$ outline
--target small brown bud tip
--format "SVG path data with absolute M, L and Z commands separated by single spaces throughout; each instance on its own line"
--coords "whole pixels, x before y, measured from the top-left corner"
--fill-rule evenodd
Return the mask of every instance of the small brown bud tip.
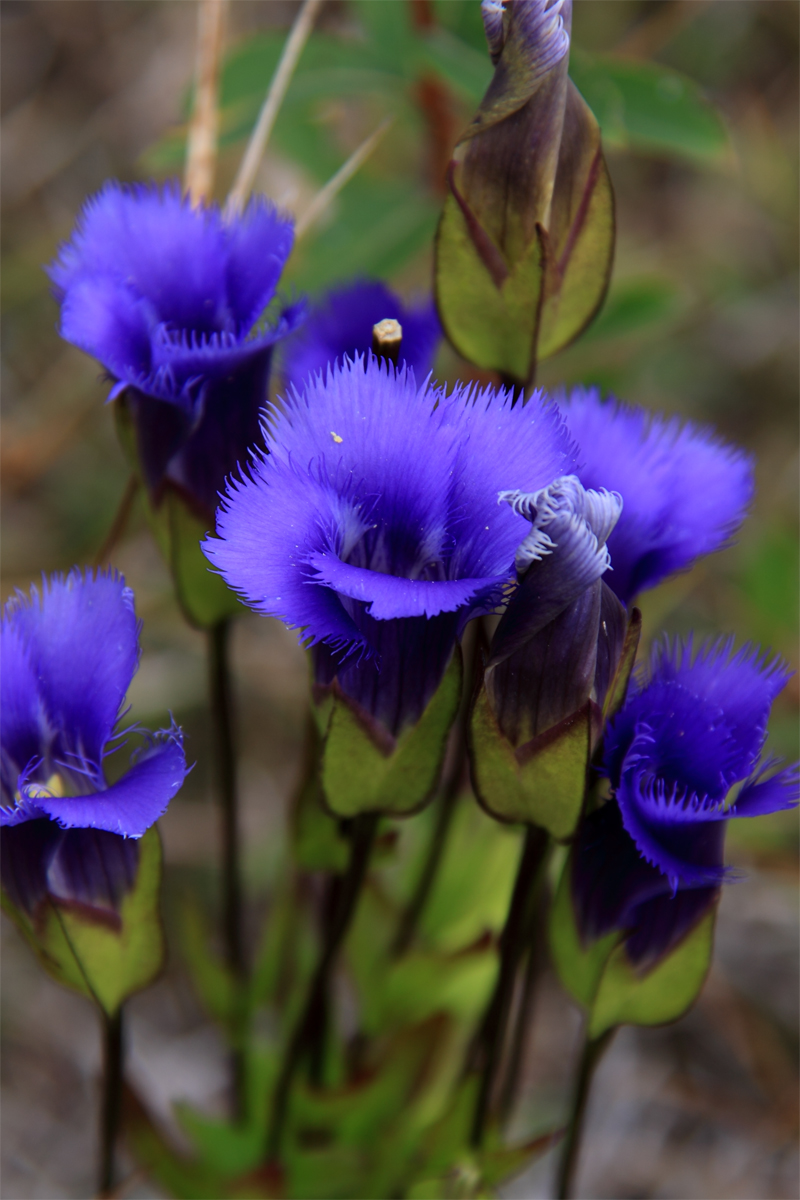
M 399 322 L 394 319 L 387 318 L 374 325 L 372 333 L 372 350 L 376 357 L 385 359 L 397 366 L 402 339 L 402 328 Z

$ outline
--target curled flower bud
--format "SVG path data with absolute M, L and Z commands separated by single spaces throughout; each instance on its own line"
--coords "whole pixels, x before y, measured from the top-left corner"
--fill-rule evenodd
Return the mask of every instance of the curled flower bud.
M 591 698 L 602 701 L 610 670 L 601 655 L 601 695 L 595 689 L 602 621 L 613 624 L 617 651 L 621 648 L 625 625 L 625 615 L 601 580 L 611 565 L 606 543 L 624 508 L 618 493 L 587 491 L 574 475 L 560 479 L 537 494 L 501 493 L 500 498 L 532 523 L 530 532 L 517 549 L 516 566 L 519 582 L 500 621 L 491 643 L 485 680 L 494 715 L 503 734 L 516 748 L 573 714 Z
M 436 241 L 436 295 L 444 330 L 460 354 L 481 367 L 495 369 L 521 384 L 531 380 L 537 358 L 551 355 L 575 338 L 593 317 L 602 302 L 609 280 L 614 240 L 613 193 L 602 153 L 598 124 L 568 76 L 571 0 L 487 0 L 482 11 L 495 73 L 479 109 L 460 142 L 449 175 L 449 190 Z
M 579 929 L 587 940 L 617 929 L 625 931 L 627 955 L 637 965 L 647 966 L 674 947 L 715 901 L 719 885 L 730 876 L 723 860 L 724 826 L 731 817 L 750 817 L 794 807 L 799 799 L 797 767 L 774 771 L 775 761 L 762 758 L 770 706 L 790 675 L 784 664 L 768 661 L 750 646 L 734 652 L 732 639 L 706 644 L 695 654 L 691 643 L 664 643 L 654 651 L 649 677 L 634 688 L 605 736 L 603 764 L 613 796 L 584 821 L 573 852 L 572 889 Z
M 139 661 L 138 631 L 132 592 L 117 573 L 82 574 L 76 569 L 66 576 L 55 575 L 45 582 L 41 594 L 33 587 L 29 599 L 19 594 L 6 604 L 2 622 L 2 756 L 0 761 L 2 884 L 14 903 L 30 914 L 47 894 L 101 906 L 115 906 L 134 880 L 138 859 L 136 842 L 165 810 L 187 773 L 181 733 L 175 726 L 148 737 L 144 749 L 133 758 L 130 770 L 112 785 L 107 782 L 102 762 L 112 748 L 126 693 Z

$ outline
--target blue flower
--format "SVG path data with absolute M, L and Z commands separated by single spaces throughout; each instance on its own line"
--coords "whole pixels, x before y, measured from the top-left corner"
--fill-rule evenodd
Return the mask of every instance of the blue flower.
M 794 807 L 799 799 L 797 767 L 775 771 L 776 761 L 762 758 L 770 706 L 790 675 L 782 662 L 769 662 L 750 646 L 734 652 L 732 639 L 705 644 L 694 654 L 692 644 L 666 643 L 655 649 L 648 679 L 636 686 L 605 735 L 603 765 L 612 789 L 612 798 L 586 819 L 574 851 L 573 890 L 580 927 L 585 937 L 597 937 L 613 929 L 627 930 L 627 954 L 636 963 L 649 962 L 671 949 L 714 901 L 719 886 L 730 874 L 723 861 L 724 826 L 731 817 L 750 817 Z
M 31 912 L 48 892 L 93 903 L 115 904 L 136 875 L 137 855 L 135 841 L 161 816 L 183 782 L 187 771 L 180 730 L 175 726 L 148 737 L 144 749 L 133 758 L 130 770 L 110 786 L 105 777 L 104 759 L 117 748 L 115 731 L 130 681 L 138 666 L 139 646 L 133 594 L 118 573 L 82 574 L 76 569 L 65 576 L 55 574 L 27 597 L 19 593 L 5 605 L 0 632 L 2 660 L 0 771 L 3 884 L 14 902 Z
M 110 399 L 128 389 L 144 475 L 154 503 L 159 503 L 167 483 L 178 489 L 201 514 L 211 518 L 224 480 L 259 437 L 259 411 L 266 400 L 270 363 L 275 343 L 298 326 L 302 306 L 285 308 L 273 327 L 261 324 L 262 314 L 272 299 L 293 241 L 292 222 L 263 199 L 253 200 L 240 217 L 226 225 L 217 206 L 193 209 L 176 186 L 121 185 L 112 181 L 85 204 L 73 235 L 49 269 L 61 307 L 60 335 L 99 360 L 116 381 Z
M 356 359 L 311 380 L 302 395 L 293 390 L 281 410 L 269 413 L 270 454 L 255 459 L 249 476 L 231 482 L 217 517 L 217 535 L 203 543 L 204 553 L 249 606 L 301 630 L 304 643 L 313 646 L 317 682 L 329 685 L 336 677 L 343 691 L 395 733 L 419 716 L 439 683 L 455 643 L 469 618 L 493 610 L 513 576 L 515 553 L 526 532 L 526 521 L 507 504 L 498 504 L 498 493 L 512 484 L 534 492 L 573 468 L 573 453 L 556 407 L 537 395 L 525 406 L 512 407 L 510 393 L 457 387 L 448 397 L 442 389 L 417 385 L 413 371 L 388 369 L 374 358 Z
M 674 572 L 688 569 L 698 557 L 722 548 L 742 522 L 753 493 L 753 463 L 749 455 L 718 440 L 711 431 L 677 418 L 666 418 L 611 400 L 603 402 L 597 389 L 576 388 L 557 399 L 579 451 L 581 481 L 587 488 L 609 488 L 621 493 L 625 507 L 608 543 L 613 570 L 605 582 L 627 606 L 640 591 L 653 587 Z
M 441 336 L 441 328 L 432 302 L 408 308 L 384 283 L 361 280 L 331 291 L 315 306 L 302 330 L 286 342 L 283 354 L 283 375 L 286 384 L 300 389 L 309 377 L 348 357 L 353 359 L 359 354 L 368 355 L 371 349 L 373 326 L 385 318 L 396 319 L 401 325 L 403 334 L 399 365 L 407 364 L 413 369 L 417 378 L 423 379 L 429 374 Z
M 518 547 L 515 560 L 519 586 L 514 591 L 492 639 L 485 680 L 493 712 L 504 735 L 515 747 L 524 744 L 581 708 L 593 693 L 600 704 L 620 651 L 626 625 L 624 610 L 602 580 L 610 565 L 607 543 L 624 507 L 619 494 L 585 489 L 576 476 L 565 476 L 534 495 L 508 491 L 500 497 L 531 524 L 530 531 Z

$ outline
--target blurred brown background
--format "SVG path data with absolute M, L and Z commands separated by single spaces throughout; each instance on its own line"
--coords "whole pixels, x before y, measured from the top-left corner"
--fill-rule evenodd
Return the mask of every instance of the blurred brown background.
M 713 170 L 655 155 L 608 152 L 618 203 L 617 280 L 648 275 L 670 282 L 672 299 L 660 321 L 605 339 L 591 337 L 542 367 L 541 383 L 588 380 L 649 407 L 705 420 L 758 455 L 758 493 L 754 511 L 737 544 L 644 598 L 648 629 L 728 631 L 760 641 L 797 662 L 798 287 L 798 4 L 789 0 L 575 0 L 575 44 L 590 51 L 615 50 L 673 65 L 704 86 L 723 114 L 731 134 L 731 160 Z M 196 5 L 189 0 L 2 0 L 2 384 L 3 596 L 47 572 L 92 560 L 110 525 L 127 477 L 97 365 L 59 339 L 43 266 L 68 234 L 83 199 L 109 178 L 149 178 L 153 171 L 152 146 L 181 123 L 193 65 Z M 581 1176 L 581 1196 L 781 1198 L 797 1196 L 798 919 L 797 820 L 783 814 L 731 829 L 729 856 L 747 870 L 748 880 L 726 891 L 719 922 L 716 963 L 702 999 L 689 1017 L 661 1031 L 622 1031 L 598 1075 Z M 4 920 L 2 1193 L 5 1197 L 88 1197 L 92 1187 L 98 1032 L 89 1006 L 46 980 Z M 134 588 L 144 627 L 144 657 L 132 690 L 133 716 L 153 725 L 164 724 L 168 708 L 185 728 L 196 768 L 162 825 L 167 864 L 165 910 L 168 926 L 182 890 L 192 885 L 213 904 L 215 819 L 208 768 L 203 637 L 185 627 L 174 605 L 169 579 L 137 510 L 114 559 Z M 274 622 L 246 617 L 237 625 L 235 650 L 241 735 L 246 868 L 255 926 L 266 882 L 282 849 L 284 805 L 297 769 L 302 731 L 306 665 L 292 635 Z M 162 981 L 131 1004 L 131 1074 L 166 1121 L 178 1096 L 218 1109 L 223 1101 L 224 1063 L 222 1043 L 193 998 L 173 943 L 172 961 Z M 564 1068 L 573 1053 L 577 1020 L 551 979 L 544 989 L 518 1123 L 528 1129 L 564 1104 Z M 296 5 L 282 0 L 232 0 L 229 41 L 290 22 Z M 782 755 L 797 755 L 798 677 L 776 704 L 771 745 Z M 553 1163 L 546 1159 L 506 1189 L 509 1196 L 547 1197 Z M 276 150 L 268 159 L 261 184 L 276 194 L 298 175 Z M 401 287 L 428 287 L 428 252 L 413 256 L 396 275 Z M 328 5 L 323 20 L 332 29 L 351 20 L 344 2 Z M 224 151 L 220 174 L 229 178 L 242 143 Z M 157 1195 L 134 1173 L 125 1195 Z M 439 373 L 454 378 L 459 366 L 445 351 Z M 454 102 L 455 127 L 469 115 Z

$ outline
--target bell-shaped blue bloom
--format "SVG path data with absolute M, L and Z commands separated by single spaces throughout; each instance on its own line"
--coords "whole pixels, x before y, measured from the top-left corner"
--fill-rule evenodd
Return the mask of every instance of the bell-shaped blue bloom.
M 743 520 L 753 493 L 753 464 L 749 454 L 721 442 L 710 430 L 676 418 L 667 418 L 611 400 L 602 401 L 598 390 L 578 387 L 557 398 L 570 431 L 579 448 L 579 477 L 586 488 L 609 488 L 622 494 L 625 508 L 607 543 L 614 571 L 605 578 L 608 585 L 627 606 L 640 591 L 653 587 L 672 573 L 689 568 L 697 558 L 722 548 Z
M 578 918 L 584 937 L 597 937 L 613 929 L 627 930 L 627 952 L 634 963 L 649 962 L 672 948 L 715 899 L 719 885 L 730 876 L 723 860 L 724 827 L 729 818 L 756 816 L 796 806 L 798 799 L 797 767 L 775 771 L 776 761 L 762 758 L 770 707 L 790 675 L 783 662 L 769 662 L 750 646 L 734 652 L 732 639 L 705 644 L 694 654 L 692 644 L 666 643 L 655 649 L 648 679 L 635 687 L 605 735 L 603 765 L 612 789 L 612 798 L 587 818 L 575 846 L 572 880 Z
M 212 516 L 224 480 L 260 436 L 258 412 L 266 400 L 270 363 L 275 343 L 296 327 L 303 313 L 300 304 L 284 309 L 273 326 L 261 321 L 266 307 L 271 301 L 293 242 L 293 222 L 262 198 L 252 200 L 241 216 L 226 224 L 217 206 L 193 208 L 175 184 L 161 187 L 109 183 L 85 204 L 73 234 L 49 269 L 61 307 L 60 335 L 100 361 L 115 381 L 111 399 L 126 389 L 136 425 L 141 464 L 152 499 L 158 504 L 167 483 L 178 489 L 201 515 Z
M 510 392 L 458 387 L 450 394 L 429 385 L 418 386 L 410 369 L 393 370 L 372 357 L 353 360 L 312 379 L 302 394 L 292 390 L 281 409 L 269 413 L 270 454 L 255 458 L 248 476 L 232 481 L 217 517 L 217 536 L 202 544 L 205 554 L 247 605 L 301 630 L 304 643 L 313 646 L 317 682 L 329 685 L 336 677 L 342 690 L 394 733 L 419 716 L 441 680 L 455 643 L 469 619 L 494 608 L 513 579 L 515 554 L 526 533 L 527 521 L 497 497 L 511 486 L 535 492 L 574 467 L 572 447 L 556 407 L 537 395 L 525 406 L 513 407 Z
M 138 666 L 140 652 L 133 594 L 118 573 L 81 574 L 77 569 L 64 576 L 55 574 L 27 597 L 19 593 L 5 605 L 0 632 L 2 655 L 0 770 L 3 884 L 13 901 L 31 912 L 47 893 L 92 903 L 115 904 L 134 878 L 138 859 L 135 842 L 162 814 L 182 784 L 187 771 L 180 730 L 175 726 L 146 737 L 145 747 L 133 757 L 129 771 L 111 785 L 106 778 L 103 760 L 118 747 L 116 730 L 128 686 Z
M 326 367 L 371 352 L 373 326 L 386 318 L 396 319 L 402 327 L 402 341 L 398 365 L 410 365 L 419 380 L 429 375 L 442 334 L 438 318 L 432 301 L 415 306 L 406 306 L 385 284 L 375 281 L 360 280 L 328 292 L 312 309 L 302 329 L 283 345 L 282 370 L 285 384 L 300 389 L 312 375 L 325 371 Z

